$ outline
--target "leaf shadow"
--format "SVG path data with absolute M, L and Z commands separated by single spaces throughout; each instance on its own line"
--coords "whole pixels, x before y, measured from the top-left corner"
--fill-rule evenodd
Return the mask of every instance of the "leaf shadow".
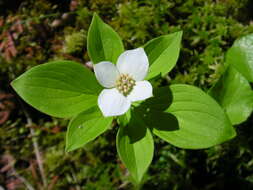
M 141 123 L 143 122 L 137 119 L 132 119 L 132 117 L 128 125 L 126 126 L 125 127 L 124 133 L 128 136 L 130 143 L 131 144 L 132 144 L 139 141 L 140 140 L 144 137 L 145 137 L 147 130 L 147 128 Z
M 129 122 L 128 126 L 126 126 L 127 130 L 127 134 L 130 140 L 130 144 L 136 142 L 145 137 L 148 128 L 151 132 L 154 128 L 161 131 L 174 131 L 179 129 L 179 123 L 177 118 L 172 114 L 166 111 L 172 103 L 173 99 L 173 95 L 171 90 L 168 86 L 159 88 L 155 89 L 154 88 L 153 97 L 148 99 L 140 104 L 138 107 L 134 107 L 131 111 L 131 118 Z
M 166 112 L 156 112 L 154 111 L 147 115 L 146 120 L 149 124 L 150 125 L 148 125 L 151 131 L 155 128 L 156 129 L 162 131 L 172 131 L 179 130 L 179 124 L 178 120 L 173 114 Z
M 136 109 L 146 109 L 146 111 L 165 111 L 171 104 L 173 100 L 173 95 L 171 90 L 168 85 L 164 87 L 156 88 L 153 91 L 153 97 L 150 98 L 140 104 Z

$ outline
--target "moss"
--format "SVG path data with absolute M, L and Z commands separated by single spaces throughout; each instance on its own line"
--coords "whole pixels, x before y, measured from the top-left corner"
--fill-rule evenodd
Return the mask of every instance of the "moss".
M 87 38 L 85 33 L 84 30 L 79 31 L 81 32 L 75 32 L 71 34 L 67 35 L 66 34 L 65 41 L 65 45 L 63 51 L 66 53 L 70 54 L 75 53 L 79 53 L 83 51 L 86 44 L 86 42 L 85 44 Z
M 70 59 L 82 62 L 89 61 L 86 48 L 86 36 L 93 12 L 96 12 L 119 33 L 123 40 L 126 49 L 142 46 L 146 42 L 155 37 L 180 30 L 184 31 L 182 47 L 177 65 L 169 75 L 170 83 L 184 83 L 193 84 L 207 89 L 215 83 L 223 72 L 224 54 L 236 38 L 253 32 L 252 19 L 252 12 L 249 8 L 253 4 L 248 0 L 172 0 L 127 0 L 72 0 L 78 4 L 72 11 L 68 0 L 63 5 L 60 1 L 32 0 L 25 0 L 18 6 L 0 13 L 0 17 L 6 21 L 0 29 L 0 34 L 11 31 L 14 24 L 17 20 L 21 21 L 23 29 L 14 40 L 18 54 L 7 61 L 1 49 L 0 56 L 0 92 L 13 92 L 9 86 L 9 82 L 26 70 L 36 65 L 58 58 Z M 252 189 L 253 178 L 252 163 L 252 117 L 238 129 L 239 135 L 234 141 L 206 150 L 191 151 L 176 148 L 156 138 L 156 150 L 153 162 L 140 189 L 207 189 Z M 117 127 L 113 128 L 94 141 L 83 148 L 70 153 L 64 153 L 64 143 L 67 121 L 49 117 L 32 109 L 30 114 L 36 126 L 36 136 L 43 156 L 46 175 L 49 183 L 56 179 L 53 190 L 77 188 L 87 189 L 135 189 L 130 183 L 131 179 L 124 166 L 119 162 L 115 148 L 115 139 Z M 0 155 L 12 154 L 18 164 L 24 161 L 32 164 L 36 160 L 29 130 L 26 126 L 26 118 L 22 109 L 31 109 L 28 105 L 20 106 L 20 100 L 14 101 L 16 105 L 7 122 L 0 127 Z M 17 167 L 17 171 L 39 190 L 41 179 L 34 176 L 29 168 L 23 167 Z M 6 186 L 7 173 L 3 173 L 4 177 L 0 177 L 0 184 Z M 156 81 L 157 86 L 169 83 L 164 79 Z M 40 176 L 39 171 L 35 170 L 36 175 Z M 55 21 L 59 25 L 52 25 Z M 67 11 L 69 16 L 65 17 Z

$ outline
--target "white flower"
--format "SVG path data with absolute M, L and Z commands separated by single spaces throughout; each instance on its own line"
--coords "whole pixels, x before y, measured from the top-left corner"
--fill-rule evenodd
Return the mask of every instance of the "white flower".
M 96 77 L 100 84 L 107 89 L 102 90 L 98 98 L 98 105 L 100 109 L 105 117 L 112 116 L 116 116 L 121 115 L 128 111 L 131 105 L 131 102 L 137 101 L 144 100 L 152 96 L 152 86 L 149 82 L 144 79 L 147 74 L 149 65 L 148 58 L 143 48 L 136 48 L 138 49 L 129 50 L 122 53 L 118 58 L 116 66 L 110 62 L 104 61 L 94 65 L 94 69 Z

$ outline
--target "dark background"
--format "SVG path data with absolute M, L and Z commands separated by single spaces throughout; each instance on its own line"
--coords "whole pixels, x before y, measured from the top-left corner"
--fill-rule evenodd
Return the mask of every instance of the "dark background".
M 169 74 L 165 79 L 161 79 L 156 83 L 163 84 L 183 83 L 195 85 L 206 91 L 218 80 L 223 71 L 223 65 L 226 50 L 232 45 L 234 40 L 242 36 L 253 32 L 253 2 L 249 0 L 141 0 L 50 0 L 0 0 L 0 187 L 10 190 L 15 189 L 29 189 L 31 185 L 34 189 L 61 190 L 65 189 L 76 190 L 85 189 L 89 190 L 134 189 L 129 174 L 120 161 L 116 152 L 115 141 L 117 126 L 107 132 L 81 149 L 66 154 L 64 149 L 67 120 L 52 118 L 37 111 L 25 104 L 14 92 L 9 85 L 11 81 L 25 71 L 34 66 L 54 59 L 66 59 L 78 61 L 84 64 L 89 60 L 86 48 L 87 31 L 92 17 L 93 12 L 97 12 L 103 20 L 112 26 L 122 38 L 126 49 L 134 48 L 142 45 L 152 38 L 180 30 L 184 31 L 180 57 L 176 67 Z M 155 138 L 155 156 L 140 188 L 144 190 L 217 190 L 230 189 L 253 190 L 253 115 L 249 119 L 239 126 L 235 126 L 238 134 L 236 138 L 223 144 L 204 150 L 183 150 Z M 38 150 L 43 163 L 37 157 L 34 150 Z

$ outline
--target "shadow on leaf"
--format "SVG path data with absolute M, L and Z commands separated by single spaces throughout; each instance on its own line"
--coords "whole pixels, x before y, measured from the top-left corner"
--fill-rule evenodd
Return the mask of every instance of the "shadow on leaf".
M 141 104 L 140 106 L 136 108 L 138 112 L 142 115 L 142 118 L 148 128 L 152 129 L 155 128 L 158 130 L 167 131 L 171 131 L 178 130 L 179 128 L 179 124 L 177 119 L 173 114 L 166 112 L 166 111 L 171 104 L 173 100 L 173 95 L 171 90 L 168 85 L 167 87 L 163 87 L 155 89 L 154 88 L 154 93 L 153 91 L 154 96 Z
M 158 130 L 165 131 L 171 131 L 178 130 L 179 128 L 179 124 L 177 119 L 174 115 L 170 113 L 164 112 L 151 111 L 146 117 L 145 122 L 146 120 L 147 125 L 151 130 L 154 128 Z
M 127 126 L 124 127 L 124 133 L 129 137 L 130 143 L 136 142 L 143 138 L 146 134 L 147 128 L 148 128 L 152 131 L 154 128 L 158 130 L 165 131 L 173 131 L 179 129 L 179 125 L 178 121 L 176 117 L 170 113 L 166 112 L 166 111 L 171 104 L 173 100 L 172 92 L 169 87 L 162 87 L 153 90 L 154 97 L 150 98 L 136 107 L 131 111 L 131 118 Z
M 143 120 L 139 116 L 137 112 L 136 114 L 133 110 L 131 113 L 131 118 L 128 125 L 124 127 L 124 134 L 128 136 L 131 144 L 136 142 L 140 140 L 146 135 L 146 131 L 147 129 Z
M 171 105 L 173 98 L 173 97 L 172 93 L 169 87 L 170 86 L 165 86 L 167 87 L 162 87 L 154 89 L 153 92 L 153 97 L 152 97 L 148 99 L 142 103 L 135 109 L 140 109 L 148 111 L 164 111 Z

